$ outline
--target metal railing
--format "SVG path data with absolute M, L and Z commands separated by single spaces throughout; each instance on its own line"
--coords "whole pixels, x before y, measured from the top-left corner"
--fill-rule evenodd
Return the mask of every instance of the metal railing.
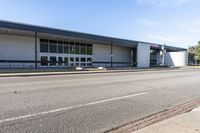
M 38 68 L 65 68 L 74 67 L 76 66 L 76 62 L 75 62 L 71 64 L 75 64 L 73 66 L 69 66 L 68 62 L 60 61 L 42 61 L 24 60 L 0 60 L 0 69 L 32 69 L 36 69 L 36 62 Z M 89 63 L 88 61 L 88 64 L 90 64 L 90 66 L 82 66 L 85 67 L 92 67 L 97 66 L 110 67 L 136 67 L 137 63 L 127 62 L 93 62 Z M 85 64 L 87 64 L 86 63 L 82 63 Z M 81 64 L 80 62 L 79 64 Z

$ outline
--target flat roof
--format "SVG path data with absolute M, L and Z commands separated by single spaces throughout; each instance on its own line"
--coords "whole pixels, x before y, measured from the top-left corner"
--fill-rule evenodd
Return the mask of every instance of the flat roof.
M 129 47 L 137 46 L 138 43 L 145 43 L 154 46 L 158 46 L 159 48 L 163 45 L 161 44 L 160 44 L 145 42 L 132 40 L 117 38 L 104 36 L 100 35 L 96 35 L 87 33 L 78 32 L 66 30 L 53 28 L 41 26 L 32 25 L 28 24 L 21 23 L 8 21 L 2 20 L 0 20 L 0 27 L 2 28 L 6 28 L 16 30 L 28 31 L 33 32 L 48 34 L 63 36 L 73 37 L 78 38 L 80 38 L 88 40 L 92 40 L 94 41 L 108 43 L 119 44 L 122 46 L 131 46 Z M 166 50 L 167 49 L 174 51 L 186 51 L 187 49 L 176 47 L 170 46 L 166 46 Z

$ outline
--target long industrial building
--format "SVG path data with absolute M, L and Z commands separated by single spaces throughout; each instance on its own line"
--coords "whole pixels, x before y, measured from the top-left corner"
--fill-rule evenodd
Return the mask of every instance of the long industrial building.
M 100 66 L 105 67 L 132 67 L 145 68 L 159 66 L 186 66 L 188 61 L 187 50 L 183 48 L 173 47 L 170 46 L 152 43 L 130 40 L 115 38 L 84 33 L 69 31 L 65 30 L 33 25 L 19 23 L 6 21 L 0 21 L 0 68 L 35 68 L 72 67 L 78 66 L 87 67 L 96 67 Z

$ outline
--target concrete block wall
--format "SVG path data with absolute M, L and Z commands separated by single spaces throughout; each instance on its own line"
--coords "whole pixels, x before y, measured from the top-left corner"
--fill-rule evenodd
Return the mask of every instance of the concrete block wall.
M 28 37 L 8 35 L 2 35 L 1 33 L 0 38 L 0 60 L 35 60 L 35 41 L 34 37 Z
M 113 45 L 113 62 L 130 62 L 131 58 L 131 49 L 127 47 L 125 47 Z
M 150 67 L 150 45 L 143 43 L 138 43 L 137 52 L 137 67 L 140 68 L 146 68 Z
M 111 46 L 109 45 L 95 44 L 93 44 L 93 61 L 96 62 L 110 62 L 111 56 Z
M 111 45 L 107 44 L 109 45 L 97 44 L 93 44 L 93 61 L 96 62 L 107 62 L 109 63 L 101 64 L 93 64 L 96 66 L 104 66 L 109 67 L 112 65 L 108 62 L 111 62 Z M 112 53 L 113 57 L 112 57 L 113 62 L 130 62 L 131 54 L 131 49 L 127 47 L 117 46 L 118 45 L 113 45 L 112 50 L 113 52 Z M 123 67 L 128 66 L 128 64 L 113 64 L 114 67 Z
M 0 34 L 0 60 L 29 60 L 34 61 L 35 59 L 35 38 L 33 37 L 15 36 L 13 35 L 8 35 Z M 19 68 L 26 67 L 34 67 L 35 64 L 33 63 L 26 64 L 20 63 L 0 63 L 0 68 L 14 68 L 21 67 Z
M 167 52 L 165 55 L 165 65 L 179 67 L 187 66 L 188 64 L 188 53 L 187 51 L 183 51 L 181 52 Z

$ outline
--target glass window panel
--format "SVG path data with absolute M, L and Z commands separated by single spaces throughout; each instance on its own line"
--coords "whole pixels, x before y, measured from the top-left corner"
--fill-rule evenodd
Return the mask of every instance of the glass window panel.
M 86 63 L 81 63 L 81 66 L 86 66 Z
M 68 66 L 68 57 L 66 57 L 64 58 L 65 66 Z
M 45 39 L 41 39 L 40 42 L 40 52 L 43 52 L 48 53 L 48 40 Z
M 58 65 L 61 66 L 62 66 L 63 62 L 63 58 L 62 57 L 58 57 Z
M 92 66 L 92 63 L 87 63 L 87 66 Z
M 74 66 L 74 63 L 70 63 L 70 66 Z
M 56 66 L 56 57 L 50 57 L 50 66 Z
M 70 42 L 70 54 L 74 54 L 75 52 L 74 47 L 74 43 L 72 42 Z
M 64 42 L 64 52 L 65 54 L 69 54 L 69 43 L 68 42 Z
M 48 57 L 46 56 L 41 56 L 41 66 L 48 66 Z
M 76 57 L 76 62 L 79 62 L 79 57 Z
M 70 57 L 70 62 L 74 62 L 74 57 Z
M 51 40 L 50 41 L 49 45 L 50 49 L 50 53 L 57 53 L 57 41 Z
M 75 54 L 80 54 L 79 49 L 79 43 L 75 43 Z
M 92 62 L 92 58 L 87 58 L 87 62 Z
M 58 53 L 63 53 L 63 42 L 62 41 L 58 41 Z
M 86 62 L 86 58 L 82 57 L 81 60 L 81 62 Z
M 84 55 L 86 54 L 86 44 L 81 43 L 80 46 L 80 53 Z
M 87 53 L 88 55 L 92 55 L 93 51 L 92 53 L 92 44 L 87 44 Z

